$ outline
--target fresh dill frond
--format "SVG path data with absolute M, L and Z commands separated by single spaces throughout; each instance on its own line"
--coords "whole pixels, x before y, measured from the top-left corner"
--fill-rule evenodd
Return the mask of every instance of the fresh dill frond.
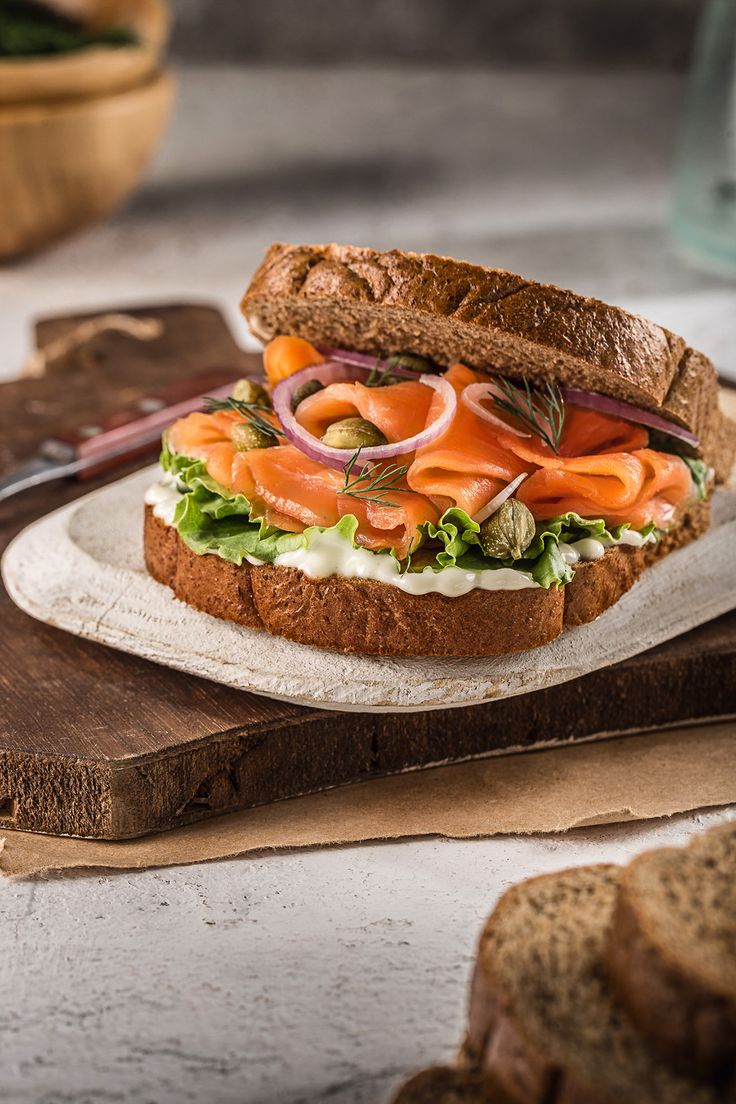
M 267 418 L 262 415 L 273 413 L 271 406 L 260 403 L 254 403 L 236 399 L 231 396 L 224 399 L 215 399 L 209 397 L 205 399 L 205 406 L 208 413 L 212 413 L 220 411 L 234 411 L 244 417 L 249 423 L 262 432 L 273 436 L 284 437 L 283 431 Z
M 368 501 L 383 506 L 396 508 L 399 504 L 384 497 L 386 492 L 404 489 L 402 482 L 408 470 L 408 465 L 387 465 L 383 467 L 377 463 L 368 463 L 354 476 L 353 471 L 362 450 L 358 448 L 344 468 L 344 483 L 341 493 L 362 501 Z
M 401 382 L 400 378 L 392 374 L 392 368 L 396 366 L 398 358 L 394 356 L 387 359 L 385 367 L 382 367 L 382 358 L 378 356 L 374 365 L 365 381 L 364 386 L 369 387 L 379 387 Z
M 540 437 L 555 454 L 559 453 L 560 444 L 566 417 L 566 408 L 565 401 L 558 386 L 549 382 L 540 390 L 533 390 L 526 378 L 520 386 L 503 377 L 493 381 L 502 392 L 502 396 L 494 395 L 493 400 L 499 408 L 519 420 L 531 433 Z

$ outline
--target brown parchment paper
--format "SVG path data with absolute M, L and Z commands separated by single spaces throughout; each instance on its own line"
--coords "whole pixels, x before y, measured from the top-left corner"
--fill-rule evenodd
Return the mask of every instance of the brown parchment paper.
M 692 809 L 736 802 L 736 721 L 608 739 L 602 742 L 476 760 L 362 783 L 217 818 L 158 835 L 122 842 L 91 841 L 7 831 L 0 854 L 0 872 L 7 876 L 75 868 L 140 868 L 191 863 L 258 852 L 425 836 L 470 838 L 512 833 L 563 832 L 577 826 L 661 817 Z

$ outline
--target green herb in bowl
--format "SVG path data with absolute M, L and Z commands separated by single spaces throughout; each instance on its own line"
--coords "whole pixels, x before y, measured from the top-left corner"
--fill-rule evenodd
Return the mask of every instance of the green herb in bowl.
M 114 48 L 139 45 L 139 38 L 132 30 L 125 27 L 92 29 L 33 0 L 2 0 L 0 7 L 0 57 L 17 58 L 64 54 L 99 46 Z

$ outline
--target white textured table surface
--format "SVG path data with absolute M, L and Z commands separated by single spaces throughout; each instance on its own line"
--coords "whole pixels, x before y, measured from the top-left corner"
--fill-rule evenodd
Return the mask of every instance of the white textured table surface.
M 684 841 L 695 828 L 715 822 L 722 814 L 680 816 L 670 822 L 579 830 L 565 837 L 505 838 L 474 842 L 426 841 L 309 852 L 133 874 L 52 877 L 0 886 L 3 940 L 1 1025 L 3 1101 L 45 1104 L 221 1104 L 385 1104 L 389 1091 L 406 1072 L 450 1057 L 460 1038 L 474 945 L 483 920 L 502 890 L 521 877 L 584 862 L 624 861 L 645 846 Z
M 428 841 L 300 853 L 135 874 L 68 876 L 0 884 L 2 1097 L 9 1104 L 179 1104 L 186 1101 L 249 1104 L 382 1104 L 391 1086 L 407 1071 L 450 1056 L 460 1034 L 473 947 L 483 918 L 505 886 L 523 876 L 581 862 L 622 861 L 645 846 L 684 841 L 695 828 L 724 816 L 718 812 L 658 822 L 577 831 L 566 837 L 508 838 L 474 842 Z M 178 114 L 147 188 L 114 220 L 36 258 L 0 271 L 0 378 L 15 375 L 25 354 L 31 314 L 119 303 L 198 297 L 219 299 L 238 328 L 236 302 L 264 246 L 273 238 L 347 241 L 435 250 L 512 268 L 639 308 L 684 334 L 736 374 L 736 293 L 732 284 L 681 266 L 668 243 L 664 223 L 680 83 L 668 77 L 555 77 L 407 72 L 301 73 L 190 70 L 182 74 Z

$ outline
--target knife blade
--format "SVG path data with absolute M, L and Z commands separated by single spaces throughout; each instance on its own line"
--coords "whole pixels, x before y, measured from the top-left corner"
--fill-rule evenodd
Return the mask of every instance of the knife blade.
M 72 476 L 87 478 L 157 448 L 163 430 L 175 420 L 202 408 L 207 397 L 224 398 L 231 394 L 237 375 L 231 367 L 203 372 L 146 396 L 97 424 L 90 423 L 61 433 L 42 442 L 36 455 L 0 481 L 0 501 L 40 484 Z

